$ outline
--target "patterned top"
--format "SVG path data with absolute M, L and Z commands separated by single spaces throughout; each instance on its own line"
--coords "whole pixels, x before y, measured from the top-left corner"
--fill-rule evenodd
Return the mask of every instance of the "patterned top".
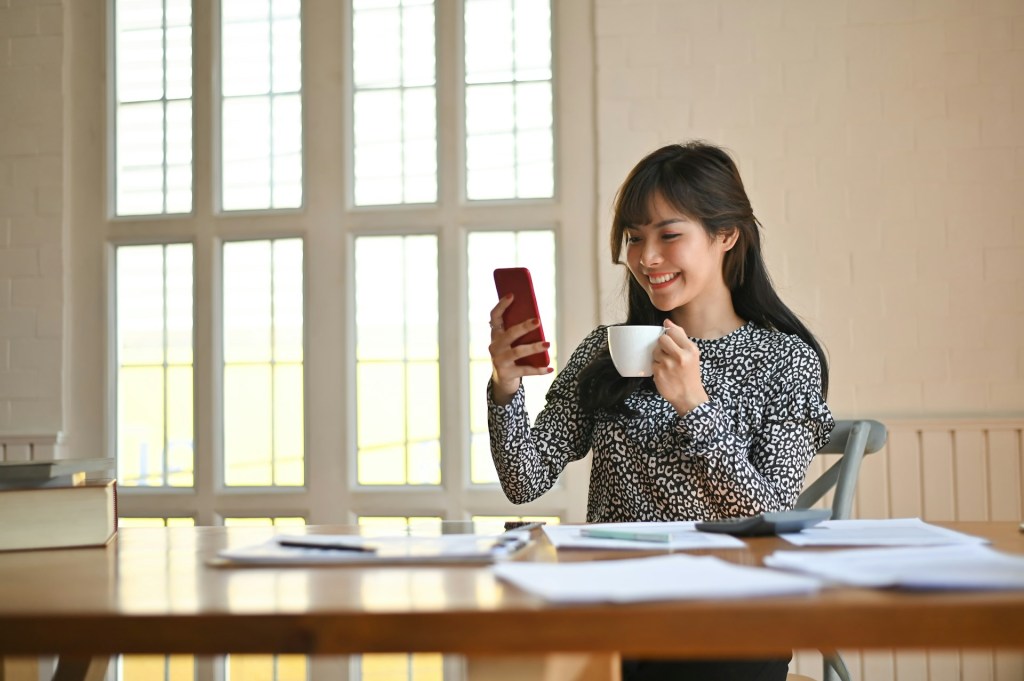
M 652 381 L 647 381 L 625 401 L 638 415 L 633 417 L 602 411 L 592 414 L 582 410 L 576 393 L 580 372 L 607 344 L 607 327 L 599 326 L 584 339 L 551 385 L 544 407 L 531 428 L 526 410 L 523 383 L 508 405 L 496 405 L 488 385 L 488 420 L 492 456 L 506 497 L 518 504 L 536 499 L 552 487 L 566 465 L 593 451 L 587 522 L 700 520 L 743 516 L 792 508 L 801 490 L 808 464 L 835 424 L 821 393 L 821 369 L 817 355 L 801 338 L 748 323 L 732 333 L 714 340 L 694 339 L 700 352 L 702 382 L 710 400 L 682 416 L 658 393 Z

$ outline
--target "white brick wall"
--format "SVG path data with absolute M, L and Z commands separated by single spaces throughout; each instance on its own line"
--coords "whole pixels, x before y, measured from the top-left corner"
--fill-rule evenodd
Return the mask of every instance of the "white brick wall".
M 1024 1 L 1012 0 L 595 0 L 600 228 L 606 234 L 615 190 L 632 165 L 657 145 L 700 137 L 728 147 L 737 157 L 756 211 L 764 224 L 769 265 L 782 294 L 826 342 L 832 361 L 831 405 L 840 414 L 943 416 L 1024 413 Z M 601 252 L 601 282 L 605 321 L 619 319 L 618 293 L 622 275 Z
M 62 249 L 63 97 L 62 93 L 63 9 L 60 0 L 0 0 L 0 223 L 0 433 L 28 434 L 57 433 L 62 427 L 61 397 L 63 276 Z

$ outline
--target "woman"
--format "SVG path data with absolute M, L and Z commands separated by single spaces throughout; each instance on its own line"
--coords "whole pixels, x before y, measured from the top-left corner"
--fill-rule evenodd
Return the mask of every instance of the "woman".
M 793 508 L 810 461 L 835 424 L 824 400 L 828 381 L 827 361 L 819 342 L 774 291 L 763 260 L 758 226 L 734 161 L 721 149 L 699 142 L 660 148 L 638 162 L 618 192 L 610 242 L 613 262 L 627 264 L 628 324 L 657 324 L 665 327 L 654 352 L 652 378 L 620 378 L 609 357 L 606 327 L 597 327 L 576 349 L 549 389 L 545 406 L 531 428 L 525 411 L 522 377 L 551 371 L 515 364 L 516 359 L 541 351 L 541 344 L 511 345 L 537 324 L 532 320 L 504 330 L 501 316 L 512 300 L 503 298 L 490 312 L 492 371 L 488 392 L 491 451 L 504 492 L 515 504 L 534 500 L 553 486 L 566 464 L 593 452 L 587 522 L 700 520 L 744 516 Z M 707 663 L 625 661 L 624 678 L 785 679 L 786 660 Z

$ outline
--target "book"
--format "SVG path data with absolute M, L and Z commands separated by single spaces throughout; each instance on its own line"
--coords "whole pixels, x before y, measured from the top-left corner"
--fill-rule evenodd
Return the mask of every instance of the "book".
M 44 479 L 25 481 L 27 480 L 15 480 L 11 481 L 5 480 L 0 480 L 0 490 L 17 489 L 34 489 L 46 487 L 65 487 L 82 485 L 86 482 L 88 474 L 84 471 L 79 471 L 74 473 L 58 475 Z
M 116 479 L 86 481 L 82 484 L 59 487 L 49 486 L 0 490 L 0 551 L 33 549 L 102 546 L 107 544 L 117 532 Z
M 81 473 L 110 475 L 114 468 L 114 458 L 79 458 L 77 459 L 60 459 L 17 461 L 0 461 L 0 488 L 31 487 L 52 484 L 54 479 Z

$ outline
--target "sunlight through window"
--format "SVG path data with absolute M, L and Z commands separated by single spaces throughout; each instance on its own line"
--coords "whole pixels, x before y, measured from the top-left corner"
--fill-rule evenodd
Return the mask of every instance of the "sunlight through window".
M 552 71 L 551 64 L 551 21 L 549 0 L 465 0 L 465 71 L 466 195 L 470 200 L 521 198 L 551 198 L 554 192 Z
M 493 269 L 520 266 L 530 269 L 546 339 L 552 344 L 549 353 L 552 368 L 558 366 L 556 333 L 555 244 L 554 233 L 546 230 L 508 232 L 471 232 L 468 236 L 468 306 L 470 401 L 470 481 L 475 484 L 497 483 L 497 475 L 490 455 L 485 392 L 491 373 L 491 363 L 488 348 L 490 341 L 490 330 L 485 321 L 498 300 L 493 281 Z M 526 407 L 532 421 L 543 406 L 545 395 L 555 375 L 526 377 Z
M 224 211 L 293 208 L 302 205 L 302 85 L 300 0 L 221 0 L 221 137 L 222 141 L 221 176 L 221 206 Z
M 354 124 L 354 196 L 356 205 L 374 205 L 435 202 L 437 197 L 437 144 L 434 4 L 432 0 L 353 0 L 353 43 L 352 47 Z
M 120 246 L 116 252 L 117 423 L 117 459 L 119 484 L 123 486 L 156 486 L 189 487 L 193 485 L 193 250 L 190 244 Z
M 300 486 L 304 484 L 303 243 L 301 239 L 227 242 L 223 247 L 224 318 L 224 481 L 228 486 Z
M 436 485 L 441 483 L 439 354 L 438 339 L 437 238 L 433 235 L 358 237 L 355 246 L 357 437 L 357 478 L 360 485 Z
M 114 7 L 116 40 L 115 77 L 115 214 L 126 215 L 189 213 L 192 209 L 192 20 L 190 0 L 117 0 Z

